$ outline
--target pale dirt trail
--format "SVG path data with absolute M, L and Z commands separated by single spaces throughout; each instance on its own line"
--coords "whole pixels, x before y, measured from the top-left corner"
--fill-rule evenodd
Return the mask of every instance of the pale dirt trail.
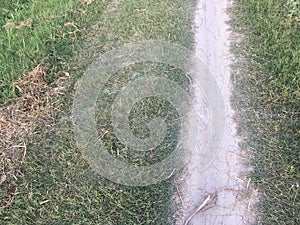
M 195 50 L 197 55 L 208 67 L 218 84 L 222 93 L 224 99 L 226 115 L 225 128 L 225 132 L 221 148 L 217 155 L 215 160 L 207 170 L 201 172 L 199 168 L 199 161 L 202 143 L 198 143 L 198 148 L 186 168 L 181 178 L 182 183 L 178 190 L 178 199 L 183 205 L 177 220 L 178 225 L 186 224 L 201 225 L 230 225 L 251 224 L 254 216 L 250 214 L 253 202 L 249 185 L 250 181 L 246 175 L 250 168 L 246 168 L 242 163 L 243 159 L 242 152 L 238 147 L 239 139 L 236 133 L 236 124 L 234 120 L 234 112 L 231 106 L 230 99 L 232 88 L 230 77 L 230 65 L 232 61 L 232 56 L 229 51 L 230 39 L 230 33 L 228 25 L 226 23 L 229 19 L 226 10 L 232 3 L 227 0 L 198 0 L 195 16 Z M 202 113 L 207 113 L 205 108 L 207 102 L 197 99 L 195 100 L 196 108 L 202 108 Z M 195 96 L 202 96 L 199 90 L 195 89 Z M 204 137 L 210 133 L 204 130 L 202 135 Z M 193 212 L 200 206 L 201 210 L 196 213 Z M 186 220 L 193 215 L 189 221 Z

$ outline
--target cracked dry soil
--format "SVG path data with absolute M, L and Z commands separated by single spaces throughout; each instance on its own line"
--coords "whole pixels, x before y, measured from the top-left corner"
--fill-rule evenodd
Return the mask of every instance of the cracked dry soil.
M 189 163 L 185 169 L 179 183 L 177 200 L 181 203 L 182 207 L 177 216 L 177 220 L 176 224 L 181 225 L 207 225 L 233 225 L 250 224 L 254 223 L 254 213 L 253 206 L 256 198 L 255 193 L 250 186 L 251 181 L 247 176 L 251 168 L 245 165 L 242 151 L 239 147 L 239 137 L 237 136 L 236 125 L 234 118 L 234 112 L 231 106 L 230 98 L 232 90 L 232 86 L 230 76 L 230 65 L 233 59 L 229 49 L 230 43 L 230 32 L 227 24 L 229 17 L 225 10 L 234 3 L 227 0 L 198 0 L 195 13 L 194 31 L 195 35 L 195 51 L 197 55 L 208 67 L 212 75 L 218 84 L 224 99 L 225 109 L 225 128 L 224 137 L 220 149 L 213 162 L 206 171 L 201 171 L 199 164 L 203 143 L 199 143 Z M 205 116 L 208 106 L 206 102 L 198 99 L 195 99 L 196 108 L 202 109 L 201 113 Z M 195 98 L 201 98 L 202 94 L 194 87 Z M 207 130 L 203 129 L 202 137 L 209 135 Z

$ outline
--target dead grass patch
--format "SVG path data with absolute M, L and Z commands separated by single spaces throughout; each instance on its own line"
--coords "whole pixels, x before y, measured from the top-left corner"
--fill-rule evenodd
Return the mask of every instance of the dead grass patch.
M 4 107 L 0 109 L 0 174 L 0 185 L 4 183 L 9 177 L 16 179 L 14 168 L 16 164 L 23 163 L 26 155 L 27 148 L 26 137 L 37 125 L 42 124 L 49 126 L 54 126 L 51 118 L 55 110 L 59 110 L 57 96 L 64 94 L 63 82 L 70 77 L 68 72 L 62 72 L 55 75 L 58 76 L 57 82 L 53 84 L 48 83 L 46 78 L 47 72 L 47 68 L 39 64 L 28 73 L 20 77 L 14 85 L 16 89 L 19 93 L 20 97 L 9 103 Z

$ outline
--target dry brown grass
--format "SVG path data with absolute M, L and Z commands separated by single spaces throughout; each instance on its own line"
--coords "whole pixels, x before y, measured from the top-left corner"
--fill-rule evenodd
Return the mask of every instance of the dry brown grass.
M 14 164 L 23 163 L 26 155 L 26 136 L 33 130 L 35 126 L 42 123 L 51 126 L 53 125 L 51 121 L 51 116 L 55 110 L 58 110 L 57 105 L 57 96 L 64 94 L 63 81 L 69 77 L 69 73 L 63 72 L 57 75 L 57 82 L 54 84 L 48 84 L 46 78 L 47 72 L 47 68 L 41 65 L 40 64 L 28 73 L 20 77 L 14 85 L 21 96 L 9 103 L 4 107 L 0 109 L 0 167 L 1 171 L 0 180 L 1 185 L 10 175 L 16 179 L 14 172 Z
M 30 27 L 32 23 L 32 19 L 30 18 L 27 19 L 27 20 L 19 22 L 10 22 L 4 25 L 3 28 L 7 29 L 16 28 L 14 29 L 19 29 L 23 27 Z
M 97 2 L 97 0 L 82 0 L 84 4 L 90 5 L 91 4 L 95 2 Z

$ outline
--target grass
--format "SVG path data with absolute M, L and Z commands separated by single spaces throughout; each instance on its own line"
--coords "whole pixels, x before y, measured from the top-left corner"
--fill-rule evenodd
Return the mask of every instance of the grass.
M 10 183 L 14 197 L 14 203 L 7 209 L 3 213 L 1 217 L 2 223 L 11 224 L 166 224 L 169 219 L 171 213 L 165 204 L 170 200 L 172 191 L 170 188 L 171 182 L 169 181 L 156 185 L 141 188 L 118 185 L 103 178 L 92 171 L 87 163 L 82 157 L 81 152 L 77 150 L 74 144 L 73 134 L 70 128 L 71 125 L 67 122 L 63 122 L 58 124 L 55 131 L 51 132 L 47 129 L 33 132 L 35 137 L 33 143 L 29 144 L 28 148 L 30 152 L 27 156 L 25 165 L 19 169 L 18 180 Z
M 157 117 L 164 118 L 165 122 L 167 125 L 167 133 L 163 142 L 153 150 L 139 153 L 134 152 L 120 141 L 118 139 L 114 133 L 112 125 L 111 110 L 111 106 L 118 93 L 116 90 L 120 90 L 123 86 L 132 80 L 132 74 L 135 74 L 134 80 L 152 75 L 159 77 L 163 77 L 178 83 L 183 87 L 186 86 L 187 92 L 189 83 L 186 76 L 179 70 L 167 65 L 156 63 L 144 63 L 125 68 L 126 70 L 117 72 L 107 83 L 103 90 L 103 94 L 98 104 L 97 108 L 98 132 L 106 146 L 107 150 L 116 157 L 135 165 L 149 165 L 162 160 L 165 158 L 176 148 L 180 126 L 180 121 L 178 113 L 170 103 L 157 97 L 149 97 L 135 104 L 131 111 L 129 116 L 130 126 L 134 135 L 142 139 L 150 136 L 150 131 L 146 125 L 153 119 Z M 139 70 L 139 74 L 135 73 Z
M 19 163 L 12 157 L 7 159 L 8 163 L 1 168 L 6 177 L 1 184 L 0 196 L 1 200 L 0 223 L 5 224 L 173 224 L 175 208 L 168 207 L 176 190 L 173 179 L 145 187 L 132 187 L 119 185 L 105 179 L 93 172 L 76 147 L 69 118 L 71 113 L 72 99 L 74 85 L 86 68 L 98 55 L 125 43 L 153 39 L 167 40 L 189 47 L 192 42 L 190 7 L 190 1 L 172 0 L 159 1 L 151 0 L 127 1 L 123 0 L 111 2 L 107 0 L 91 1 L 41 1 L 12 0 L 1 2 L 0 35 L 0 90 L 0 104 L 4 106 L 21 95 L 14 82 L 23 74 L 27 73 L 40 64 L 47 68 L 46 82 L 55 88 L 57 75 L 65 71 L 72 76 L 64 83 L 65 93 L 54 98 L 55 106 L 46 120 L 41 121 L 46 124 L 37 123 L 25 139 L 27 150 L 25 160 Z M 297 0 L 288 2 L 281 0 L 236 0 L 232 25 L 236 33 L 245 35 L 245 39 L 233 49 L 240 60 L 235 65 L 235 73 L 233 77 L 235 84 L 234 100 L 240 121 L 240 133 L 247 138 L 242 146 L 248 150 L 254 169 L 252 180 L 261 192 L 262 200 L 258 209 L 258 224 L 300 224 L 299 183 L 300 178 L 299 151 L 299 109 L 300 45 L 299 10 Z M 165 140 L 165 145 L 147 155 L 133 155 L 116 139 L 109 124 L 109 107 L 114 95 L 106 95 L 98 104 L 98 129 L 108 131 L 105 141 L 107 150 L 114 154 L 118 151 L 123 159 L 139 165 L 150 164 L 167 156 L 176 142 L 176 133 L 177 125 L 172 123 L 178 116 L 167 102 L 154 98 L 146 99 L 135 106 L 131 116 L 131 125 L 137 136 L 146 137 L 150 132 L 142 126 L 155 116 L 163 116 L 169 120 L 169 138 Z M 129 81 L 129 77 L 137 72 L 146 77 L 149 73 L 168 77 L 186 88 L 187 82 L 181 72 L 170 67 L 153 63 L 135 65 L 117 73 L 105 87 L 109 93 L 119 89 Z M 8 171 L 7 167 L 13 167 L 13 171 Z
M 261 198 L 257 211 L 257 224 L 300 224 L 299 214 L 300 208 L 299 188 L 300 176 L 300 156 L 299 152 L 300 128 L 299 122 L 300 102 L 300 26 L 299 18 L 300 4 L 298 0 L 291 1 L 275 0 L 236 0 L 232 11 L 234 18 L 231 22 L 233 29 L 242 41 L 234 43 L 233 49 L 238 59 L 234 66 L 233 80 L 235 84 L 234 100 L 240 123 L 239 133 L 245 137 L 242 147 L 248 151 L 254 168 L 252 179 L 256 188 L 260 190 Z
M 86 10 L 89 10 L 88 6 L 80 0 L 72 1 L 47 0 L 42 2 L 35 0 L 5 0 L 0 3 L 0 63 L 1 67 L 0 72 L 0 103 L 1 105 L 9 99 L 17 97 L 18 93 L 13 84 L 23 74 L 29 71 L 38 64 L 48 64 L 49 70 L 58 71 L 62 69 L 64 64 L 67 63 L 78 43 L 76 41 L 85 28 L 89 27 L 90 22 L 95 19 L 96 14 L 102 12 L 109 1 L 103 1 L 98 6 L 97 13 L 95 12 L 94 16 L 86 16 Z
M 85 4 L 81 1 L 13 1 L 1 3 L 5 19 L 0 22 L 6 26 L 1 31 L 1 66 L 5 67 L 1 72 L 1 93 L 0 101 L 6 105 L 8 100 L 20 96 L 13 83 L 23 74 L 40 64 L 47 68 L 46 79 L 50 86 L 57 87 L 57 74 L 64 72 L 72 75 L 64 82 L 65 94 L 56 96 L 53 100 L 55 106 L 47 119 L 37 122 L 26 138 L 26 154 L 25 161 L 17 163 L 14 158 L 8 158 L 13 172 L 7 170 L 6 166 L 2 168 L 7 178 L 1 185 L 1 200 L 0 223 L 5 224 L 173 224 L 175 208 L 169 206 L 175 191 L 174 180 L 170 179 L 155 185 L 144 187 L 122 186 L 105 179 L 93 172 L 76 147 L 70 118 L 74 85 L 90 63 L 101 54 L 121 44 L 138 41 L 153 39 L 167 40 L 189 47 L 192 42 L 191 23 L 191 2 L 178 0 L 157 1 L 153 0 L 128 1 L 122 0 L 112 2 L 103 0 Z M 156 98 L 150 98 L 138 103 L 131 115 L 131 125 L 135 133 L 142 137 L 147 136 L 149 131 L 141 126 L 155 116 L 164 116 L 171 123 L 177 116 L 170 104 Z M 138 64 L 116 74 L 106 86 L 107 90 L 116 91 L 128 82 L 130 75 L 138 73 L 146 77 L 149 73 L 167 77 L 186 87 L 188 81 L 181 73 L 168 65 L 151 64 Z M 142 157 L 134 157 L 118 142 L 111 132 L 106 136 L 106 148 L 114 155 L 116 149 L 120 150 L 124 159 L 137 164 L 150 164 L 165 157 L 169 153 L 176 142 L 176 135 L 177 124 L 168 127 L 170 139 L 166 139 L 165 145 L 150 154 Z M 103 123 L 109 124 L 109 105 L 113 96 L 108 95 L 98 103 L 98 110 L 105 112 L 97 117 L 99 131 L 104 128 L 111 131 L 109 125 L 102 127 Z

